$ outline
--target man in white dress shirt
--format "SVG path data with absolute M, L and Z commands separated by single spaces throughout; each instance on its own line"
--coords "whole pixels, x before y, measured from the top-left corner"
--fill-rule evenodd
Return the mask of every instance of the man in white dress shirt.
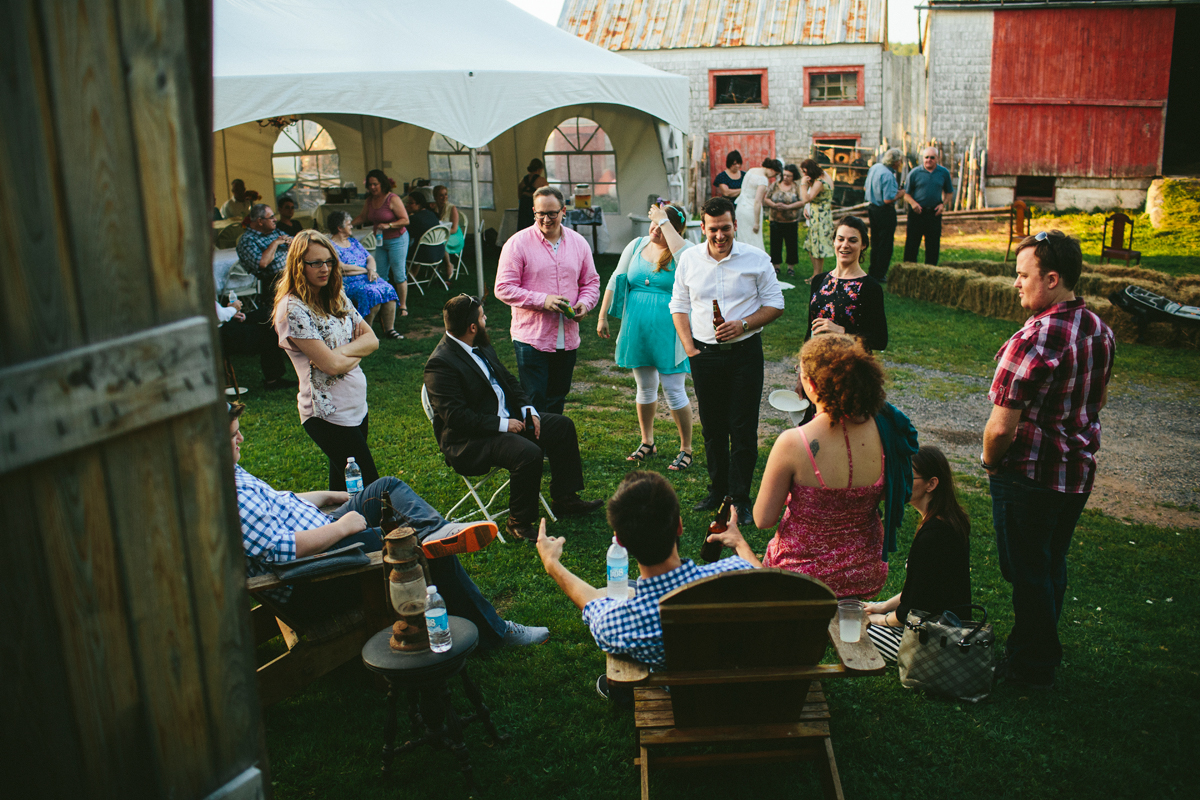
M 715 510 L 727 494 L 738 509 L 738 524 L 751 524 L 753 504 L 749 495 L 757 454 L 757 432 L 763 380 L 762 328 L 782 315 L 785 303 L 769 257 L 763 250 L 734 241 L 737 227 L 733 205 L 727 198 L 713 197 L 701 208 L 707 246 L 689 248 L 679 256 L 670 308 L 678 335 L 691 361 L 691 371 L 699 407 L 710 483 L 707 497 L 693 507 L 696 511 Z M 717 301 L 724 322 L 715 327 L 713 301 Z

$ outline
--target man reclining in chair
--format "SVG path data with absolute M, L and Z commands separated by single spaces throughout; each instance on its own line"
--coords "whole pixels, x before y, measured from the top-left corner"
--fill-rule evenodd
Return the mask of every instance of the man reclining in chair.
M 240 403 L 229 404 L 231 442 L 240 521 L 249 577 L 267 573 L 267 563 L 284 562 L 359 543 L 367 553 L 382 549 L 380 497 L 387 492 L 401 525 L 414 528 L 428 559 L 430 573 L 451 614 L 468 619 L 478 627 L 481 648 L 542 643 L 550 638 L 547 627 L 529 627 L 501 619 L 465 572 L 454 553 L 475 552 L 496 537 L 495 523 L 450 523 L 403 482 L 391 476 L 378 479 L 351 498 L 346 492 L 318 491 L 299 494 L 277 491 L 238 465 L 243 440 L 238 419 L 246 407 Z M 285 588 L 276 599 L 286 604 L 322 603 L 322 583 Z M 340 503 L 328 516 L 318 508 Z
M 737 555 L 703 566 L 679 556 L 678 542 L 683 532 L 678 499 L 671 484 L 661 474 L 638 470 L 626 476 L 607 506 L 608 521 L 621 545 L 636 559 L 640 571 L 635 598 L 623 600 L 609 599 L 605 590 L 592 587 L 560 564 L 565 538 L 546 536 L 544 518 L 540 526 L 537 546 L 546 571 L 583 613 L 583 618 L 602 652 L 631 657 L 656 669 L 665 668 L 659 600 L 669 592 L 700 579 L 727 571 L 762 567 L 736 526 L 736 513 L 731 513 L 728 530 L 708 537 L 733 549 Z M 610 697 L 606 676 L 601 674 L 596 687 L 602 696 Z M 632 695 L 617 697 L 614 686 L 614 703 L 631 706 Z

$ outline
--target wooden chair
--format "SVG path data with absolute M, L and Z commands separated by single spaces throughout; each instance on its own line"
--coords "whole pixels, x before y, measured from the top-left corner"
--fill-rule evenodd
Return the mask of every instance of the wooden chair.
M 266 707 L 295 693 L 311 682 L 346 662 L 360 657 L 363 645 L 375 634 L 392 623 L 393 616 L 387 602 L 382 567 L 382 551 L 369 553 L 370 564 L 286 584 L 270 574 L 247 579 L 247 591 L 261 604 L 250 611 L 256 647 L 282 633 L 289 651 L 257 667 L 260 705 Z M 304 583 L 324 583 L 327 594 L 345 600 L 318 614 L 302 613 L 272 598 L 272 594 L 288 585 L 296 586 Z
M 1004 261 L 1006 263 L 1011 251 L 1011 246 L 1014 241 L 1019 242 L 1030 235 L 1030 226 L 1031 218 L 1028 214 L 1026 204 L 1020 200 L 1016 200 L 1010 207 L 1009 230 L 1009 238 Z
M 1107 259 L 1124 259 L 1127 267 L 1133 259 L 1140 265 L 1140 252 L 1133 249 L 1134 220 L 1119 210 L 1106 218 L 1102 240 L 1101 264 Z M 1125 232 L 1128 226 L 1128 240 L 1126 243 Z M 1109 235 L 1109 228 L 1110 222 L 1112 227 L 1111 239 Z
M 837 602 L 830 588 L 808 576 L 777 569 L 732 571 L 700 580 L 665 595 L 660 602 L 667 670 L 651 673 L 646 666 L 625 658 L 609 655 L 607 676 L 610 688 L 634 685 L 637 763 L 641 770 L 641 798 L 648 800 L 650 767 L 802 760 L 817 760 L 826 798 L 843 798 L 829 732 L 829 713 L 819 680 L 840 677 L 882 674 L 885 664 L 864 631 L 858 644 L 841 643 L 836 616 Z M 737 752 L 663 755 L 662 750 L 732 745 Z M 836 664 L 819 664 L 831 639 L 840 661 Z M 759 749 L 747 750 L 745 745 L 755 743 Z

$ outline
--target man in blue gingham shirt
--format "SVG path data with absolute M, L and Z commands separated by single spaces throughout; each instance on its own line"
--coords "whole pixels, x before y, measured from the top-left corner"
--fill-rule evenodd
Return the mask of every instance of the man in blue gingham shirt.
M 659 599 L 670 591 L 705 577 L 728 571 L 761 567 L 760 563 L 737 529 L 736 516 L 732 514 L 727 532 L 719 535 L 722 543 L 735 549 L 737 555 L 712 564 L 700 566 L 679 556 L 678 540 L 682 533 L 678 499 L 670 483 L 659 473 L 640 471 L 628 474 L 608 504 L 608 520 L 622 545 L 636 558 L 640 573 L 635 598 L 622 600 L 608 599 L 605 589 L 594 588 L 573 574 L 560 563 L 565 539 L 546 536 L 543 519 L 538 541 L 538 549 L 546 571 L 583 612 L 583 618 L 601 650 L 607 653 L 629 656 L 658 670 L 665 667 Z

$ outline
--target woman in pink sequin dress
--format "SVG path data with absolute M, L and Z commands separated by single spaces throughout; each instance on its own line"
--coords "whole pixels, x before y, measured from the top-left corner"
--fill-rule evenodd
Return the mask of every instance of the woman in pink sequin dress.
M 838 597 L 875 597 L 886 581 L 888 563 L 882 559 L 883 529 L 878 509 L 884 494 L 884 449 L 874 417 L 885 404 L 884 375 L 878 363 L 856 338 L 840 333 L 814 337 L 801 348 L 799 380 L 818 413 L 809 424 L 783 432 L 771 450 L 754 510 L 754 520 L 760 529 L 774 526 L 784 511 L 775 536 L 769 543 L 763 565 L 807 574 L 826 583 Z

